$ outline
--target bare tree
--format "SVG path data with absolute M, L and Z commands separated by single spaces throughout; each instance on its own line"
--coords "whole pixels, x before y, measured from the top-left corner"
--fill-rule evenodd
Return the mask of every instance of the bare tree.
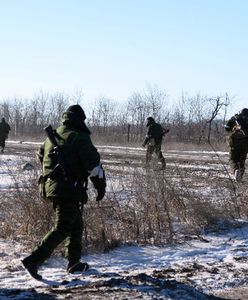
M 144 124 L 146 119 L 150 112 L 149 107 L 144 96 L 137 92 L 136 92 L 131 95 L 131 96 L 128 101 L 128 107 L 127 107 L 130 118 L 130 123 L 135 126 L 136 130 L 135 134 L 139 135 L 143 134 L 144 130 Z
M 202 129 L 201 134 L 199 138 L 199 145 L 207 127 L 208 130 L 207 137 L 208 144 L 209 143 L 211 142 L 211 140 L 212 126 L 213 122 L 215 119 L 219 114 L 220 110 L 224 107 L 226 102 L 221 99 L 224 98 L 219 96 L 215 98 L 210 98 L 209 101 L 211 107 L 209 111 L 209 116 L 204 125 Z
M 55 93 L 49 97 L 49 116 L 48 121 L 56 127 L 57 126 L 60 124 L 61 118 L 62 113 L 66 110 L 69 105 L 69 101 L 68 99 L 69 97 L 62 93 Z
M 10 104 L 8 100 L 5 100 L 1 105 L 0 109 L 2 117 L 4 117 L 8 123 L 10 119 Z
M 25 121 L 26 115 L 25 117 L 24 108 L 24 104 L 21 98 L 14 98 L 13 103 L 12 101 L 11 111 L 10 113 L 12 117 L 12 121 L 14 126 L 14 135 L 16 136 L 24 133 Z
M 166 100 L 167 96 L 165 91 L 160 89 L 156 86 L 154 86 L 148 85 L 147 90 L 144 96 L 144 98 L 148 105 L 149 113 L 150 114 L 157 120 L 160 122 L 162 117 L 163 112 L 166 105 Z

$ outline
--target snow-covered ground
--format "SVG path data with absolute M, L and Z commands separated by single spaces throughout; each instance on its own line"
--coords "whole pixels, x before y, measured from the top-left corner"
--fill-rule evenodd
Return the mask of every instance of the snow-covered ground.
M 4 293 L 19 290 L 19 294 L 10 299 L 28 299 L 35 293 L 48 292 L 50 288 L 55 291 L 59 289 L 65 290 L 74 287 L 86 289 L 87 287 L 110 288 L 110 280 L 115 282 L 114 289 L 133 289 L 145 299 L 152 299 L 152 297 L 163 297 L 158 299 L 187 299 L 207 299 L 207 295 L 216 294 L 224 289 L 247 285 L 248 237 L 248 224 L 241 223 L 235 228 L 227 228 L 218 234 L 209 234 L 202 237 L 202 241 L 192 240 L 187 243 L 163 247 L 147 246 L 128 246 L 118 248 L 108 253 L 82 256 L 82 260 L 88 262 L 91 267 L 84 275 L 67 275 L 66 270 L 66 261 L 62 258 L 51 258 L 41 267 L 40 272 L 45 279 L 40 282 L 32 279 L 24 269 L 20 261 L 26 254 L 22 245 L 16 242 L 0 239 L 0 258 L 1 262 L 0 277 L 0 299 L 4 299 Z M 165 286 L 171 281 L 176 285 L 175 289 Z M 183 290 L 186 298 L 179 298 Z M 158 291 L 157 284 L 162 285 Z M 129 285 L 133 282 L 133 286 Z
M 39 282 L 32 279 L 23 267 L 21 261 L 27 254 L 25 244 L 12 240 L 0 239 L 0 300 L 9 299 L 173 299 L 178 300 L 209 299 L 248 299 L 248 292 L 244 291 L 241 298 L 237 291 L 236 298 L 230 298 L 230 289 L 245 287 L 248 283 L 248 224 L 243 220 L 239 220 L 228 226 L 222 225 L 218 231 L 205 234 L 199 237 L 192 237 L 187 242 L 160 247 L 154 246 L 125 246 L 117 248 L 107 253 L 82 256 L 82 261 L 88 262 L 91 268 L 84 274 L 70 275 L 65 272 L 67 261 L 61 257 L 53 257 L 40 267 L 40 273 L 45 280 Z M 8 154 L 8 149 L 6 154 L 0 156 L 0 189 L 14 188 L 14 183 L 19 178 L 23 182 L 29 171 L 24 168 L 26 163 L 33 163 L 33 157 Z M 192 162 L 188 163 L 170 163 L 171 167 L 175 165 L 186 170 L 191 169 L 200 170 L 205 177 L 204 172 L 212 171 L 220 172 L 222 168 L 216 161 L 212 162 L 211 156 L 215 153 L 205 152 L 198 155 L 206 155 L 210 164 L 206 165 Z M 110 160 L 108 156 L 104 158 L 111 167 L 117 162 L 115 158 Z M 185 157 L 182 151 L 172 151 L 168 155 L 176 154 Z M 124 148 L 122 152 L 129 150 L 136 154 L 137 148 Z M 115 157 L 115 153 L 111 152 L 111 148 L 105 147 L 106 151 Z M 208 190 L 204 189 L 200 191 L 209 194 Z M 219 153 L 222 157 L 226 157 L 226 153 Z M 186 156 L 193 153 L 185 153 Z M 118 152 L 114 146 L 113 150 Z M 197 152 L 192 154 L 197 156 Z
M 16 184 L 24 186 L 29 176 L 29 171 L 34 169 L 34 160 L 27 156 L 11 155 L 1 155 L 0 158 L 0 190 L 8 190 L 14 188 L 16 188 Z

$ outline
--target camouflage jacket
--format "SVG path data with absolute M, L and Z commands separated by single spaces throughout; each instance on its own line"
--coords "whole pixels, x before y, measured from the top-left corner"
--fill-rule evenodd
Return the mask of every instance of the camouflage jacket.
M 231 137 L 242 139 L 243 138 L 248 138 L 248 116 L 243 114 L 236 114 L 226 123 L 225 128 L 227 132 L 229 132 Z
M 10 129 L 11 131 L 9 124 L 7 122 L 3 121 L 1 122 L 0 123 L 0 137 L 6 139 L 8 136 Z
M 144 145 L 148 144 L 151 139 L 154 139 L 155 145 L 157 144 L 161 144 L 162 142 L 163 135 L 169 131 L 168 129 L 164 129 L 161 125 L 155 122 L 153 122 L 147 126 L 147 132 L 146 137 L 143 143 Z
M 39 155 L 42 165 L 43 176 L 47 178 L 45 184 L 46 197 L 52 200 L 57 198 L 62 199 L 80 201 L 82 197 L 82 189 L 80 183 L 81 182 L 86 180 L 90 171 L 99 165 L 100 161 L 100 156 L 97 150 L 93 145 L 90 137 L 90 133 L 87 127 L 77 128 L 74 123 L 74 120 L 65 112 L 62 117 L 62 124 L 55 132 L 56 139 L 63 152 L 64 156 L 66 169 L 70 172 L 70 176 L 73 181 L 78 183 L 75 187 L 68 183 L 62 174 L 62 170 L 50 178 L 49 176 L 54 169 L 58 162 L 54 152 L 54 148 L 49 139 L 46 139 L 40 150 Z

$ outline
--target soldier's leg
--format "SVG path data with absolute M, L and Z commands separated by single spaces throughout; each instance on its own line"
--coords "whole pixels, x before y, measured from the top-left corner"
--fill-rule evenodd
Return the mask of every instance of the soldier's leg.
M 240 182 L 244 173 L 245 167 L 245 161 L 247 153 L 246 150 L 246 142 L 245 140 L 235 139 L 232 142 L 229 153 L 230 155 L 230 164 L 233 170 L 235 179 L 238 182 Z
M 147 147 L 146 156 L 146 164 L 149 164 L 150 160 L 151 162 L 152 155 L 154 151 L 154 146 L 152 146 L 148 145 Z
M 1 152 L 5 151 L 4 150 L 4 141 L 1 137 L 0 142 Z
M 231 146 L 233 147 L 230 147 L 229 152 L 229 159 L 230 165 L 233 171 L 234 172 L 236 172 L 234 171 L 240 168 L 240 157 L 239 148 L 235 146 Z
M 161 150 L 161 144 L 157 144 L 159 145 L 156 145 L 156 149 L 155 152 L 159 161 L 160 161 L 162 165 L 162 169 L 165 169 L 166 167 L 166 162 Z
M 89 265 L 85 262 L 81 262 L 80 260 L 82 252 L 82 238 L 83 224 L 81 212 L 79 212 L 77 221 L 76 222 L 70 236 L 66 238 L 65 249 L 65 256 L 68 260 L 67 270 L 69 273 L 82 272 L 83 272 L 89 269 Z
M 240 178 L 241 180 L 243 176 L 245 171 L 245 163 L 247 155 L 247 147 L 245 142 L 242 146 L 242 148 L 240 150 L 240 161 L 239 166 L 240 172 L 239 170 L 240 174 Z
M 75 222 L 70 235 L 66 238 L 65 247 L 65 256 L 69 261 L 70 262 L 77 262 L 80 260 L 82 249 L 82 240 L 83 226 L 82 215 L 79 209 L 78 212 L 78 216 Z
M 55 210 L 56 210 L 56 216 L 55 225 L 42 240 L 38 245 L 33 251 L 30 256 L 24 259 L 24 264 L 38 264 L 43 263 L 46 259 L 50 257 L 53 251 L 62 241 L 66 239 L 66 237 L 70 235 L 75 222 L 75 217 L 77 217 L 75 210 L 67 207 L 62 207 L 58 204 Z

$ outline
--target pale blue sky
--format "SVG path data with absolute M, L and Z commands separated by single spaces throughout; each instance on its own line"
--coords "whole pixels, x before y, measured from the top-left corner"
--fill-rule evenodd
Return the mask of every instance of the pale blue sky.
M 235 109 L 240 110 L 243 106 L 247 106 L 246 95 L 248 68 L 247 56 L 248 50 L 248 1 L 242 0 L 80 0 L 0 0 L 0 35 L 1 39 L 0 54 L 0 99 L 15 96 L 29 97 L 39 90 L 54 92 L 63 91 L 70 94 L 81 88 L 87 100 L 103 96 L 119 101 L 127 99 L 133 91 L 143 91 L 147 84 L 156 84 L 160 88 L 166 90 L 172 100 L 178 98 L 183 91 L 193 95 L 199 92 L 204 95 L 215 96 L 227 93 L 235 97 Z

